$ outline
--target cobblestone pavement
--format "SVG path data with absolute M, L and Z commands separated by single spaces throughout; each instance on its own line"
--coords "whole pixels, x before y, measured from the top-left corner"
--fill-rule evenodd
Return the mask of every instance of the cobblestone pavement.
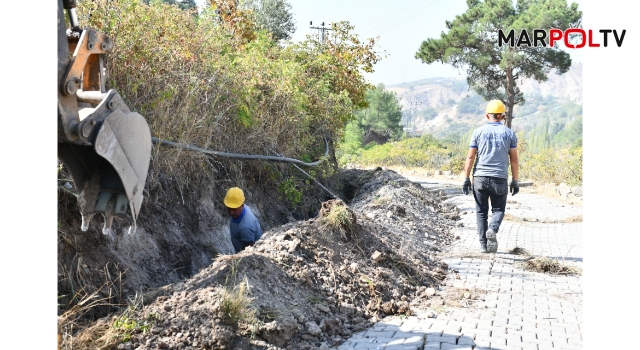
M 458 183 L 450 184 L 442 181 L 411 179 L 428 188 L 444 191 L 453 196 L 446 201 L 457 206 L 461 214 L 459 226 L 454 232 L 461 238 L 444 256 L 449 268 L 446 286 L 437 292 L 444 296 L 455 289 L 464 289 L 484 296 L 478 300 L 469 300 L 461 307 L 446 305 L 436 309 L 417 311 L 415 316 L 382 320 L 369 329 L 353 335 L 337 349 L 385 349 L 389 350 L 444 349 L 582 349 L 582 291 L 580 275 L 555 275 L 527 271 L 520 266 L 527 256 L 508 254 L 515 247 L 523 248 L 534 257 L 548 257 L 558 259 L 564 264 L 582 270 L 582 232 L 581 207 L 525 191 L 513 196 L 509 195 L 506 217 L 497 236 L 499 246 L 496 254 L 481 254 L 477 237 L 473 195 L 463 196 Z

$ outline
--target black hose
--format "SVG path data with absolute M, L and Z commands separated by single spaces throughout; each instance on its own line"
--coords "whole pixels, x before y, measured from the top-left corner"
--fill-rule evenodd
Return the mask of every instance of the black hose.
M 216 156 L 241 159 L 256 160 L 263 160 L 280 162 L 291 163 L 309 167 L 317 166 L 322 163 L 324 159 L 309 163 L 307 163 L 297 159 L 282 157 L 258 155 L 252 155 L 232 153 L 209 150 L 189 145 L 179 144 L 171 141 L 158 139 L 159 138 L 152 137 L 152 142 L 155 143 L 176 148 L 180 148 L 188 150 Z M 325 137 L 324 140 L 326 149 L 324 157 L 326 158 L 329 153 L 329 146 Z

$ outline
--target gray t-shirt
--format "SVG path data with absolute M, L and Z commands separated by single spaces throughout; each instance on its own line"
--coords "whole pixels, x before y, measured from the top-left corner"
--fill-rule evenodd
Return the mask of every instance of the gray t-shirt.
M 485 125 L 474 130 L 469 147 L 472 148 L 477 148 L 477 153 L 475 163 L 473 170 L 473 176 L 485 176 L 501 178 L 508 178 L 508 167 L 510 163 L 509 150 L 517 147 L 517 138 L 514 132 L 499 122 L 490 122 Z
M 248 206 L 244 205 L 243 214 L 235 221 L 232 217 L 230 220 L 230 234 L 232 243 L 236 252 L 237 253 L 245 249 L 243 242 L 248 243 L 255 242 L 261 238 L 262 234 L 262 230 L 257 219 Z

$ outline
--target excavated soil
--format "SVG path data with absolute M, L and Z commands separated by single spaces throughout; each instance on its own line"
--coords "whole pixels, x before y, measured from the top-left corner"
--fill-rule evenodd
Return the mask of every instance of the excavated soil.
M 136 317 L 152 325 L 143 329 L 135 329 L 129 340 L 116 346 L 120 349 L 315 349 L 338 345 L 352 334 L 389 315 L 412 315 L 415 308 L 427 309 L 445 303 L 435 291 L 444 283 L 447 267 L 437 256 L 457 238 L 450 233 L 456 214 L 454 209 L 441 204 L 442 194 L 432 193 L 392 171 L 367 171 L 351 169 L 343 172 L 329 184 L 347 203 L 339 199 L 324 202 L 317 218 L 294 222 L 266 231 L 260 241 L 239 254 L 218 256 L 212 264 L 182 282 L 165 286 L 146 296 L 147 303 L 136 312 Z M 236 291 L 243 287 L 255 317 L 247 321 L 237 320 L 224 307 L 225 294 L 234 287 Z M 341 221 L 333 220 L 343 206 Z M 466 299 L 475 292 L 461 291 Z M 112 322 L 107 317 L 98 323 Z

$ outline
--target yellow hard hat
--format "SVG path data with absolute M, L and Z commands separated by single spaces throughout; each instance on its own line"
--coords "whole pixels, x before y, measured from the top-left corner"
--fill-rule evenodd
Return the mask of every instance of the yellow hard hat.
M 245 199 L 243 191 L 239 188 L 237 187 L 233 187 L 228 190 L 226 195 L 224 199 L 224 203 L 228 208 L 232 208 L 233 209 L 238 208 L 244 203 Z
M 503 102 L 499 100 L 491 100 L 488 104 L 487 106 L 486 113 L 495 114 L 501 114 L 505 113 L 506 108 Z

